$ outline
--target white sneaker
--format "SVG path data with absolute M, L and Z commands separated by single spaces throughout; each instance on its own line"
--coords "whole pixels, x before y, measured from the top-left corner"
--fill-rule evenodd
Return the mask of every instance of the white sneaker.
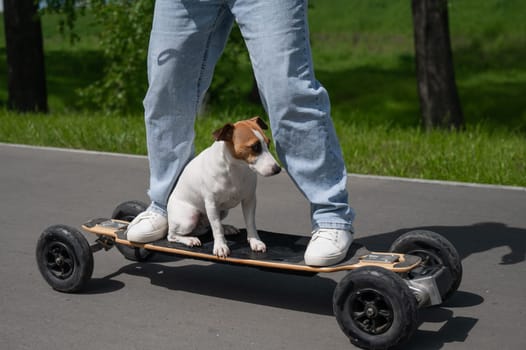
M 304 258 L 307 265 L 314 266 L 327 266 L 336 264 L 344 259 L 351 244 L 353 239 L 352 235 L 349 231 L 334 229 L 318 229 L 312 233 L 313 235 L 305 252 Z
M 133 242 L 144 243 L 151 242 L 162 239 L 167 235 L 168 229 L 168 221 L 166 216 L 155 211 L 147 210 L 138 215 L 128 226 L 126 234 L 128 240 Z

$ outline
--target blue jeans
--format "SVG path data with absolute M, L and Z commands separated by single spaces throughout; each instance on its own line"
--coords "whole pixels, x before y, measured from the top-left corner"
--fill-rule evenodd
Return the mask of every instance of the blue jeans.
M 346 186 L 347 175 L 341 151 L 330 116 L 330 104 L 327 92 L 314 77 L 307 20 L 307 0 L 157 0 L 149 46 L 148 65 L 149 88 L 144 101 L 148 151 L 150 166 L 150 199 L 159 207 L 165 207 L 170 193 L 181 171 L 194 154 L 194 124 L 199 107 L 210 84 L 215 66 L 224 48 L 233 23 L 237 22 L 247 46 L 263 104 L 269 118 L 278 157 L 297 186 L 311 203 L 313 228 L 333 228 L 351 230 L 354 213 L 348 202 Z

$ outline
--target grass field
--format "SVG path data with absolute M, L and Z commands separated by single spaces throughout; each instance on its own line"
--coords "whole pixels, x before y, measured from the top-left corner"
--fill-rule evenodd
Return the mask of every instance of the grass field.
M 522 18 L 526 10 L 526 2 L 519 0 L 450 0 L 450 24 L 457 82 L 468 129 L 462 133 L 425 132 L 420 129 L 419 110 L 415 79 L 410 4 L 409 0 L 310 0 L 313 7 L 310 12 L 311 38 L 317 77 L 330 92 L 333 117 L 343 148 L 349 172 L 526 186 L 526 22 Z M 145 139 L 141 113 L 125 116 L 108 116 L 98 109 L 80 110 L 75 107 L 78 99 L 75 91 L 98 79 L 104 62 L 97 44 L 97 30 L 87 15 L 77 24 L 82 40 L 73 47 L 57 32 L 56 17 L 44 17 L 44 30 L 50 115 L 17 115 L 0 108 L 0 142 L 22 143 L 145 154 Z M 238 99 L 230 99 L 225 103 L 211 105 L 196 126 L 198 151 L 211 142 L 210 133 L 226 121 L 264 113 L 261 108 Z M 5 46 L 3 40 L 3 24 L 0 23 L 0 106 L 7 100 L 6 83 Z M 240 67 L 238 84 L 245 95 L 250 88 L 249 66 Z

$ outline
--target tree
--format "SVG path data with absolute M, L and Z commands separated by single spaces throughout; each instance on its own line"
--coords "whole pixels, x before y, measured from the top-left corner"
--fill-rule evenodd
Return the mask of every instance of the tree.
M 464 129 L 464 119 L 455 81 L 452 54 L 449 31 L 448 0 L 412 0 L 412 13 L 414 25 L 414 39 L 415 45 L 417 78 L 423 125 L 428 129 L 437 128 Z
M 22 112 L 48 112 L 46 83 L 41 22 L 37 12 L 38 11 L 37 2 L 33 0 L 4 0 L 4 16 L 8 74 L 8 108 L 14 110 Z

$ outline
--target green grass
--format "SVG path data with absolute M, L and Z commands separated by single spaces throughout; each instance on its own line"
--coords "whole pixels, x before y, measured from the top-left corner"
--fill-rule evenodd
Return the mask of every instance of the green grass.
M 0 133 L 2 142 L 82 149 L 135 154 L 146 154 L 144 123 L 141 118 L 136 117 L 106 116 L 102 114 L 86 113 L 66 113 L 46 115 L 40 114 L 24 114 L 18 115 L 5 111 L 0 111 Z
M 457 82 L 467 125 L 466 132 L 451 133 L 442 131 L 425 132 L 420 129 L 419 107 L 416 88 L 410 3 L 406 0 L 310 0 L 313 7 L 309 14 L 313 52 L 317 77 L 330 93 L 334 121 L 341 142 L 349 172 L 434 179 L 526 186 L 526 61 L 526 22 L 522 18 L 526 10 L 526 2 L 519 0 L 450 0 L 450 26 Z M 76 91 L 101 77 L 104 61 L 97 43 L 97 29 L 89 15 L 82 18 L 77 27 L 82 40 L 73 47 L 57 31 L 57 17 L 45 17 L 44 24 L 50 115 L 18 115 L 0 109 L 0 141 L 140 154 L 146 154 L 144 127 L 140 111 L 130 116 L 108 116 L 101 110 L 79 110 Z M 211 132 L 226 122 L 258 114 L 264 116 L 262 109 L 239 98 L 224 100 L 208 107 L 206 115 L 198 120 L 196 127 L 196 147 L 198 152 L 211 142 Z M 0 107 L 7 100 L 5 56 L 2 22 L 0 25 Z M 241 97 L 250 90 L 250 66 L 240 66 L 237 83 L 241 88 Z
M 355 173 L 370 174 L 378 174 L 394 176 L 455 181 L 526 186 L 526 143 L 523 135 L 499 131 L 492 132 L 478 126 L 461 133 L 451 133 L 444 131 L 423 132 L 419 129 L 392 127 L 383 125 L 370 127 L 337 121 L 336 125 L 344 153 L 348 171 Z
M 501 129 L 494 131 L 478 126 L 461 133 L 451 133 L 443 131 L 424 132 L 417 128 L 392 127 L 386 124 L 374 125 L 355 124 L 336 117 L 335 122 L 344 153 L 348 171 L 353 173 L 374 174 L 431 179 L 436 179 L 522 186 L 526 186 L 526 143 L 522 134 L 514 134 Z M 143 120 L 139 116 L 111 117 L 100 114 L 84 114 L 16 115 L 0 110 L 0 133 L 2 142 L 6 142 L 138 154 L 146 154 L 145 135 Z M 197 152 L 212 142 L 211 132 L 232 119 L 232 115 L 242 114 L 246 110 L 225 110 L 211 116 L 200 118 L 196 124 L 196 140 Z

